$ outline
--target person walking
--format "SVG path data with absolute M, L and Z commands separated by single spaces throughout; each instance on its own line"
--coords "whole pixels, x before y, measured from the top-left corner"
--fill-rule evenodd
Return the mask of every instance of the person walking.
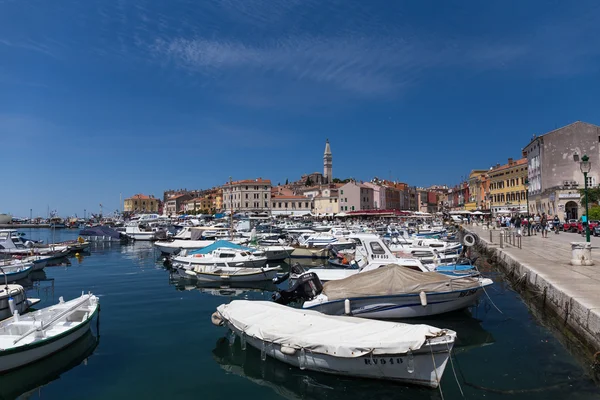
M 541 221 L 542 236 L 543 238 L 547 238 L 548 230 L 548 221 L 547 217 L 545 213 L 542 213 Z
M 559 232 L 560 221 L 558 215 L 555 215 L 553 221 L 553 226 L 555 234 L 558 234 Z
M 517 236 L 521 237 L 521 227 L 522 221 L 520 216 L 518 214 L 516 218 L 515 217 L 514 225 L 516 230 Z

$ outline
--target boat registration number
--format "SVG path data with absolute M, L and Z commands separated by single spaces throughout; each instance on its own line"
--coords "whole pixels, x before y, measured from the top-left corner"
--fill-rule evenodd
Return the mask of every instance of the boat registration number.
M 373 358 L 365 358 L 364 361 L 365 365 L 386 365 L 401 364 L 403 363 L 403 359 L 399 357 L 383 358 L 371 357 Z
M 477 291 L 477 289 L 472 289 L 470 290 L 464 291 L 459 294 L 459 297 L 463 297 L 470 296 L 476 293 Z

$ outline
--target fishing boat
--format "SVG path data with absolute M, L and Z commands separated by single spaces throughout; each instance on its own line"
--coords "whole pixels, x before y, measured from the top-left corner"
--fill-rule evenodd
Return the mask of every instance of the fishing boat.
M 440 314 L 466 308 L 475 304 L 483 293 L 484 288 L 493 284 L 491 279 L 470 276 L 462 277 L 454 277 L 440 273 L 415 271 L 393 264 L 355 275 L 345 279 L 326 282 L 321 293 L 314 298 L 304 302 L 303 307 L 331 315 L 352 315 L 366 318 L 387 319 L 422 317 Z
M 271 282 L 282 268 L 278 267 L 267 267 L 252 268 L 228 266 L 198 265 L 189 267 L 179 267 L 177 271 L 181 277 L 194 280 L 201 282 L 230 282 L 234 283 L 247 282 L 256 282 L 267 281 Z
M 13 317 L 4 321 L 0 322 L 0 373 L 12 370 L 37 361 L 57 352 L 74 342 L 89 331 L 91 321 L 99 309 L 99 299 L 91 294 L 82 294 L 81 297 L 65 302 L 61 296 L 58 304 L 30 313 L 22 315 L 15 313 Z
M 13 282 L 26 278 L 33 270 L 33 263 L 15 263 L 12 265 L 4 266 L 0 267 L 0 281 Z
M 0 287 L 0 320 L 3 320 L 13 315 L 13 314 L 16 309 L 19 313 L 23 313 L 31 306 L 38 303 L 41 299 L 28 298 L 24 289 L 21 285 L 9 284 L 6 279 L 4 286 Z
M 228 327 L 240 340 L 242 349 L 249 345 L 260 350 L 263 362 L 268 356 L 300 369 L 353 377 L 381 379 L 426 386 L 433 388 L 438 387 L 456 338 L 456 332 L 425 325 L 413 325 L 340 316 L 330 316 L 317 312 L 286 307 L 272 302 L 235 300 L 228 304 L 221 304 L 210 320 L 216 325 Z
M 56 258 L 63 257 L 69 252 L 69 247 L 66 245 L 44 245 L 39 243 L 35 243 L 31 241 L 24 241 L 22 237 L 17 230 L 11 229 L 0 229 L 0 254 L 7 256 L 27 256 L 36 255 L 51 256 Z

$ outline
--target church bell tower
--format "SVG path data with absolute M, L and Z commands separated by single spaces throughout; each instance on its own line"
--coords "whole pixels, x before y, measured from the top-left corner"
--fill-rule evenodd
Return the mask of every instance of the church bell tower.
M 324 162 L 324 170 L 323 175 L 324 179 L 324 183 L 331 183 L 333 178 L 332 173 L 332 155 L 330 147 L 329 140 L 327 139 L 323 158 Z

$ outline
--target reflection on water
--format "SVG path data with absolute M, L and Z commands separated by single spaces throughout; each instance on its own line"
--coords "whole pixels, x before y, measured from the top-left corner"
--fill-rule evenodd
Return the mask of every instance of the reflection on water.
M 216 296 L 235 297 L 240 296 L 248 292 L 253 292 L 270 296 L 278 288 L 271 281 L 239 283 L 215 282 L 199 282 L 183 278 L 178 275 L 174 272 L 171 272 L 169 276 L 169 284 L 173 285 L 176 290 L 185 291 L 195 290 Z
M 62 374 L 83 363 L 87 364 L 87 358 L 91 356 L 99 342 L 99 338 L 90 331 L 71 345 L 55 354 L 37 362 L 7 373 L 0 376 L 0 398 L 5 399 L 10 399 L 15 398 L 27 392 L 40 390 L 39 387 L 47 384 L 59 378 Z
M 270 388 L 274 392 L 286 399 L 302 399 L 306 400 L 319 399 L 343 400 L 354 399 L 367 399 L 371 400 L 375 397 L 381 399 L 440 399 L 439 392 L 424 388 L 403 386 L 392 382 L 362 379 L 331 375 L 302 370 L 288 365 L 269 357 L 262 361 L 260 351 L 250 346 L 245 350 L 241 350 L 239 339 L 231 346 L 226 338 L 220 338 L 216 343 L 213 353 L 214 359 L 225 372 L 245 378 L 258 385 Z

